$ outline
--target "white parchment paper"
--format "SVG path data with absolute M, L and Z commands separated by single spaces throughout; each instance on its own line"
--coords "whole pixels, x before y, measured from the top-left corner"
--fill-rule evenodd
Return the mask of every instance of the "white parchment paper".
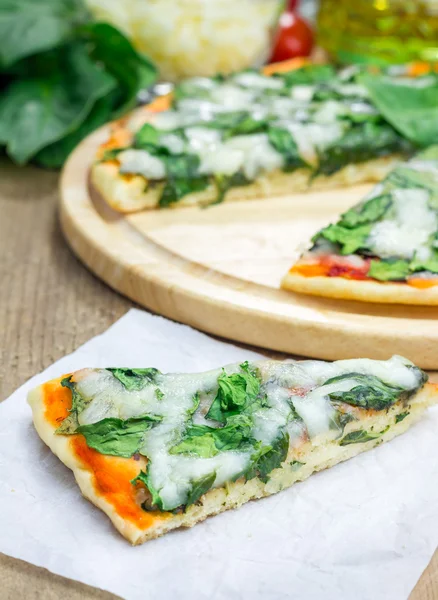
M 38 383 L 72 370 L 87 366 L 154 366 L 163 371 L 195 371 L 208 369 L 230 362 L 256 358 L 256 354 L 214 340 L 190 328 L 133 309 L 109 329 L 25 384 L 0 406 L 0 551 L 48 569 L 55 573 L 105 589 L 130 600 L 238 600 L 242 599 L 352 600 L 395 600 L 407 598 L 438 545 L 438 472 L 437 449 L 438 412 L 434 410 L 404 436 L 350 461 L 318 474 L 284 492 L 212 518 L 190 530 L 177 531 L 139 547 L 131 547 L 112 527 L 106 516 L 81 497 L 72 474 L 41 442 L 32 426 L 30 409 L 26 402 L 26 392 Z

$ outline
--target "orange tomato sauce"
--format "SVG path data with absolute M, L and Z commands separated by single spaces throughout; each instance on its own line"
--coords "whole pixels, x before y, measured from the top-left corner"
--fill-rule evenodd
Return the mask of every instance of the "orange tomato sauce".
M 79 434 L 69 436 L 71 448 L 73 452 L 85 469 L 91 473 L 93 486 L 96 494 L 104 498 L 114 509 L 119 516 L 131 522 L 140 529 L 148 529 L 153 523 L 166 517 L 167 513 L 160 514 L 148 512 L 143 510 L 137 500 L 137 489 L 131 482 L 139 473 L 144 461 L 101 454 L 87 445 L 84 436 Z M 45 409 L 45 418 L 53 426 L 57 428 L 68 414 L 71 407 L 71 390 L 60 385 L 62 377 L 44 384 L 42 392 Z

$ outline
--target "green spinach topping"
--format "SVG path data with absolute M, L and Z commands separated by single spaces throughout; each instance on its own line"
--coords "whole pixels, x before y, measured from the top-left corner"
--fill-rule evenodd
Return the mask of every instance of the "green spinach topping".
M 56 431 L 56 433 L 63 434 L 71 434 L 75 433 L 78 426 L 78 415 L 87 405 L 89 401 L 83 398 L 76 388 L 76 384 L 71 380 L 73 376 L 69 376 L 61 380 L 61 386 L 69 388 L 72 394 L 72 403 L 69 416 L 65 419 L 63 421 Z
M 397 415 L 396 414 L 395 421 L 396 424 L 402 421 L 410 414 L 409 411 L 405 411 L 407 412 L 403 412 Z
M 376 434 L 367 432 L 363 430 L 358 430 L 350 433 L 343 437 L 339 444 L 342 446 L 359 443 L 364 443 L 370 441 L 375 440 L 379 438 L 383 435 L 384 431 Z
M 128 391 L 136 390 L 140 390 L 155 380 L 157 374 L 159 374 L 159 370 L 152 368 L 140 369 L 116 368 L 107 368 L 108 371 L 112 372 L 115 378 L 119 380 Z

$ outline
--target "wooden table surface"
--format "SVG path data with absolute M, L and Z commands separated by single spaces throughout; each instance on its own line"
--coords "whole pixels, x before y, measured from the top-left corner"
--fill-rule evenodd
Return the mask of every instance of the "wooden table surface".
M 102 332 L 134 305 L 108 288 L 85 269 L 66 247 L 59 229 L 56 210 L 58 174 L 31 167 L 19 168 L 2 159 L 0 163 L 0 297 L 0 402 L 31 376 L 39 372 L 92 337 Z M 114 600 L 116 596 L 52 574 L 45 570 L 0 554 L 0 600 L 57 600 L 63 598 L 70 600 Z M 410 600 L 438 600 L 438 551 L 412 593 Z

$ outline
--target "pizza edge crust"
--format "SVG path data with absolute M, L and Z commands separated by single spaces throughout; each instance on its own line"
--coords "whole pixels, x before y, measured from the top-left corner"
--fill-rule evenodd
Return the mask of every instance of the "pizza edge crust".
M 350 164 L 331 176 L 320 175 L 309 185 L 309 171 L 301 168 L 292 173 L 285 173 L 278 170 L 259 177 L 250 185 L 232 188 L 228 191 L 225 197 L 225 202 L 263 199 L 311 191 L 322 191 L 344 186 L 351 186 L 363 183 L 379 181 L 385 177 L 394 165 L 401 158 L 398 154 L 371 160 L 358 164 Z M 91 168 L 91 183 L 93 187 L 102 197 L 109 206 L 119 212 L 128 213 L 146 209 L 153 209 L 158 208 L 159 200 L 164 183 L 159 183 L 151 191 L 146 189 L 147 181 L 143 176 L 134 175 L 127 178 L 119 174 L 119 166 L 112 161 L 94 163 Z M 207 205 L 215 202 L 217 195 L 216 187 L 212 183 L 205 190 L 184 196 L 181 200 L 172 205 L 171 208 L 199 205 Z
M 334 443 L 328 444 L 324 437 L 314 439 L 308 446 L 308 451 L 299 456 L 305 464 L 295 473 L 289 465 L 289 461 L 296 458 L 296 451 L 292 448 L 283 466 L 275 470 L 266 484 L 257 478 L 244 482 L 239 480 L 224 487 L 214 489 L 205 494 L 197 504 L 193 505 L 184 513 L 170 515 L 164 519 L 160 518 L 147 529 L 141 529 L 127 519 L 120 516 L 112 505 L 101 495 L 96 492 L 93 483 L 93 472 L 83 467 L 72 450 L 69 441 L 69 437 L 55 434 L 56 428 L 46 420 L 42 387 L 38 387 L 29 393 L 28 401 L 32 409 L 34 425 L 39 436 L 51 450 L 73 473 L 83 496 L 104 512 L 110 519 L 118 531 L 134 546 L 158 537 L 173 529 L 191 527 L 207 518 L 232 508 L 238 508 L 248 501 L 271 495 L 307 478 L 314 473 L 338 464 L 393 438 L 405 432 L 414 422 L 418 421 L 428 406 L 438 402 L 437 386 L 427 383 L 424 388 L 409 401 L 410 411 L 408 416 L 395 425 L 391 422 L 392 427 L 378 439 L 363 443 L 343 446 Z M 389 419 L 405 410 L 404 405 L 394 405 L 390 411 L 376 417 L 372 415 L 360 420 L 361 427 L 386 427 Z M 344 434 L 348 431 L 348 424 Z M 358 420 L 355 424 L 357 429 Z
M 419 289 L 404 283 L 396 283 L 349 279 L 340 277 L 306 276 L 289 272 L 283 278 L 281 284 L 282 288 L 290 291 L 319 296 L 347 300 L 354 300 L 375 303 L 384 303 L 434 306 L 438 305 L 438 285 L 430 288 Z

